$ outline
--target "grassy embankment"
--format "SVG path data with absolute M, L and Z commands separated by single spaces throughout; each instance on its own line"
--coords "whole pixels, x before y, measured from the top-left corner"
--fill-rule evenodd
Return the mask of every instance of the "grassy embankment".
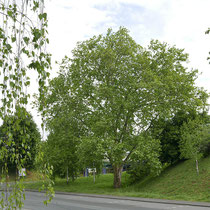
M 66 180 L 62 179 L 56 179 L 54 187 L 55 191 L 72 192 L 82 193 L 105 194 L 110 195 L 125 196 L 129 196 L 149 198 L 171 199 L 176 200 L 203 201 L 210 202 L 210 157 L 201 160 L 199 165 L 200 169 L 199 177 L 196 173 L 194 161 L 189 160 L 167 168 L 157 177 L 147 177 L 141 181 L 132 185 L 127 185 L 129 177 L 127 173 L 123 173 L 122 182 L 122 189 L 113 189 L 113 175 L 111 174 L 101 175 L 96 178 L 96 184 L 93 183 L 93 177 L 84 178 L 84 177 L 78 178 L 74 183 L 70 182 L 67 186 Z M 26 188 L 36 189 L 40 186 L 40 182 L 33 183 L 27 184 Z

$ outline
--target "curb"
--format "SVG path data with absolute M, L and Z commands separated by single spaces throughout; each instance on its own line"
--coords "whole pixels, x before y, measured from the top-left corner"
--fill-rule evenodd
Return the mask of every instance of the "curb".
M 133 197 L 115 196 L 107 195 L 91 194 L 77 193 L 63 192 L 59 191 L 55 191 L 55 194 L 65 195 L 80 196 L 86 197 L 101 198 L 113 199 L 122 200 L 136 201 L 143 202 L 158 203 L 167 204 L 182 205 L 191 206 L 206 207 L 210 207 L 210 202 L 192 202 L 188 201 L 172 200 L 161 199 L 143 198 Z M 25 191 L 32 192 L 38 192 L 40 191 L 36 190 L 25 189 Z M 42 193 L 44 192 L 43 190 Z

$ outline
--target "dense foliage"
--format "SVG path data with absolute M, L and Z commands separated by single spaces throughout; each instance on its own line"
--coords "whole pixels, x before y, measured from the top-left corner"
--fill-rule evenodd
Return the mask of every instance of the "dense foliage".
M 159 119 L 154 121 L 152 125 L 150 130 L 152 136 L 153 134 L 154 138 L 160 139 L 161 145 L 161 152 L 160 159 L 162 163 L 168 163 L 172 164 L 180 160 L 180 150 L 179 146 L 181 138 L 181 131 L 183 124 L 188 122 L 189 120 L 193 120 L 198 117 L 202 119 L 203 123 L 207 125 L 209 120 L 208 121 L 208 117 L 207 112 L 199 113 L 195 111 L 197 110 L 182 111 L 177 112 L 172 118 L 168 119 Z
M 4 120 L 3 124 L 0 128 L 0 132 L 1 138 L 5 139 L 9 139 L 9 135 L 11 135 L 12 141 L 11 140 L 11 145 L 5 145 L 3 141 L 0 146 L 3 147 L 7 146 L 7 149 L 12 152 L 14 151 L 16 155 L 15 156 L 15 157 L 9 155 L 10 159 L 8 159 L 8 163 L 7 163 L 10 171 L 15 171 L 18 162 L 23 161 L 22 166 L 28 169 L 31 169 L 34 165 L 35 157 L 37 153 L 38 145 L 41 141 L 41 137 L 38 129 L 36 124 L 33 119 L 30 113 L 29 113 L 23 108 L 17 107 L 17 110 L 14 115 L 10 116 L 5 119 Z M 10 128 L 10 132 L 8 134 L 8 127 Z

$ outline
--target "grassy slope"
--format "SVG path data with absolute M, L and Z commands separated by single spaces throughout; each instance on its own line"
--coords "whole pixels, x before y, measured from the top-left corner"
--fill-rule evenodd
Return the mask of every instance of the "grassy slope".
M 160 176 L 154 178 L 152 177 L 148 177 L 138 183 L 132 185 L 126 186 L 128 180 L 128 176 L 124 172 L 122 179 L 122 189 L 113 189 L 113 175 L 111 174 L 102 175 L 97 178 L 95 185 L 93 182 L 93 177 L 84 178 L 84 177 L 79 178 L 73 183 L 67 185 L 65 180 L 57 179 L 55 183 L 55 190 L 59 191 L 72 192 L 88 193 L 105 194 L 113 195 L 130 196 L 153 198 L 172 199 L 177 200 L 200 201 L 205 201 L 210 202 L 210 155 L 209 157 L 201 160 L 200 163 L 200 174 L 198 177 L 195 170 L 195 166 L 194 161 L 190 160 L 180 163 L 175 166 L 167 168 Z M 33 184 L 29 184 L 26 188 L 37 188 L 41 183 L 35 183 Z
M 177 165 L 169 168 L 164 171 L 159 177 L 153 178 L 148 178 L 143 180 L 137 184 L 133 185 L 134 186 L 127 187 L 126 191 L 130 196 L 141 196 L 141 193 L 145 197 L 163 198 L 181 200 L 202 201 L 206 201 L 210 202 L 210 157 L 200 160 L 200 173 L 199 177 L 196 173 L 194 161 L 190 160 L 180 163 Z M 132 195 L 132 192 L 137 192 L 135 193 Z

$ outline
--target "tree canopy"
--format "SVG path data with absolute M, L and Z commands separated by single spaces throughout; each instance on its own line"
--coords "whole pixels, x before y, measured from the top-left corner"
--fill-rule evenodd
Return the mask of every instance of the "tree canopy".
M 10 169 L 16 169 L 17 164 L 21 164 L 21 166 L 29 169 L 33 167 L 34 162 L 37 151 L 38 145 L 39 144 L 41 140 L 41 136 L 38 129 L 36 124 L 33 119 L 30 113 L 25 110 L 25 108 L 18 107 L 14 115 L 10 116 L 5 119 L 4 120 L 3 124 L 0 128 L 0 134 L 2 139 L 1 143 L 1 147 L 7 147 L 11 154 L 8 154 L 8 160 L 7 164 L 8 164 Z M 10 128 L 10 132 L 8 134 L 8 127 Z M 10 139 L 9 137 L 8 135 L 10 135 Z M 14 150 L 14 154 L 13 156 L 13 152 Z

